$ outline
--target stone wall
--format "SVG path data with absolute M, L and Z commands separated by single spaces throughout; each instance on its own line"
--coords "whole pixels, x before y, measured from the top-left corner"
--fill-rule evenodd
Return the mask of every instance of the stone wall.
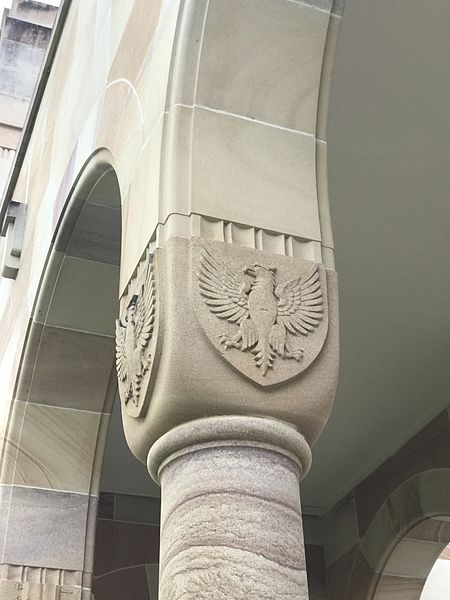
M 450 428 L 449 413 L 446 409 L 389 459 L 373 472 L 331 510 L 324 518 L 325 542 L 325 555 L 329 600 L 380 600 L 400 597 L 404 600 L 418 600 L 431 567 L 450 539 Z
M 100 496 L 95 549 L 94 576 L 93 589 L 96 600 L 121 600 L 128 598 L 135 600 L 154 600 L 157 596 L 158 578 L 160 498 L 149 498 L 122 494 L 102 493 Z

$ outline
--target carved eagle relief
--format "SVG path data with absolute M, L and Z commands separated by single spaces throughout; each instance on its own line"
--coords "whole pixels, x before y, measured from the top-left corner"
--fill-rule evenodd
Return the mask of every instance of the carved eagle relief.
M 119 384 L 119 392 L 122 400 L 127 406 L 130 402 L 135 408 L 139 408 L 141 404 L 140 394 L 143 377 L 150 367 L 152 362 L 152 358 L 149 346 L 153 336 L 155 324 L 156 296 L 154 272 L 153 264 L 149 259 L 143 277 L 142 284 L 137 294 L 133 295 L 126 309 L 124 317 L 116 321 L 116 362 Z
M 291 359 L 298 362 L 302 361 L 304 354 L 303 348 L 293 347 L 291 337 L 296 336 L 310 336 L 319 325 L 323 317 L 323 297 L 318 264 L 314 264 L 301 276 L 276 284 L 277 267 L 257 263 L 245 266 L 242 270 L 233 269 L 215 256 L 205 247 L 201 252 L 199 266 L 198 281 L 200 293 L 209 309 L 215 316 L 236 325 L 237 331 L 232 336 L 224 332 L 220 337 L 220 342 L 226 349 L 235 348 L 242 352 L 249 351 L 253 354 L 255 364 L 264 377 L 273 366 L 276 358 Z

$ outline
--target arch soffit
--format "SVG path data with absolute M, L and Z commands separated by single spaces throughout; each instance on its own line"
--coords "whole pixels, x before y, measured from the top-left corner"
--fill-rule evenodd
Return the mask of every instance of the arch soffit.
M 416 593 L 418 598 L 433 565 L 436 560 L 450 540 L 450 468 L 438 468 L 425 471 L 411 478 L 398 487 L 385 501 L 372 520 L 366 533 L 360 542 L 352 563 L 345 595 L 346 600 L 382 600 L 394 592 L 407 594 Z
M 102 148 L 93 154 L 79 173 L 63 206 L 48 253 L 31 317 L 20 363 L 8 425 L 7 442 L 4 449 L 1 482 L 6 484 L 97 494 L 100 472 L 109 418 L 116 392 L 116 381 L 114 369 L 114 323 L 117 313 L 121 229 L 120 193 L 111 154 Z M 103 197 L 94 196 L 100 185 Z M 73 478 L 77 471 L 81 476 Z M 107 197 L 109 192 L 116 197 Z

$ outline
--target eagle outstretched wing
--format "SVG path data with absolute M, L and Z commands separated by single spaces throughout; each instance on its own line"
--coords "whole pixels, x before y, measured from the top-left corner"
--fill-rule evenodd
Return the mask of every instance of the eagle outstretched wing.
M 139 293 L 134 296 L 129 305 L 123 323 L 120 319 L 116 319 L 116 364 L 119 381 L 130 387 L 133 377 L 136 383 L 150 365 L 150 356 L 146 351 L 153 334 L 155 318 L 156 296 L 153 264 L 149 261 Z M 130 337 L 130 327 L 135 328 Z M 134 316 L 132 318 L 130 312 L 133 307 Z M 128 386 L 126 394 L 130 393 Z
M 116 363 L 118 378 L 120 382 L 124 382 L 128 376 L 128 367 L 126 353 L 126 346 L 125 342 L 126 334 L 126 327 L 121 323 L 120 319 L 116 319 Z
M 147 265 L 146 270 L 140 292 L 136 301 L 135 310 L 135 339 L 136 347 L 141 354 L 143 361 L 142 367 L 144 371 L 149 367 L 149 357 L 145 355 L 145 351 L 153 335 L 155 319 L 156 298 L 154 272 L 153 263 L 149 261 Z
M 275 294 L 278 299 L 278 311 L 277 322 L 283 325 L 291 334 L 298 335 L 298 334 L 307 335 L 315 329 L 318 325 L 323 316 L 323 297 L 320 280 L 319 266 L 316 263 L 307 273 L 298 278 L 293 279 L 277 286 L 275 290 Z
M 218 317 L 240 325 L 249 315 L 248 300 L 248 295 L 251 285 L 250 279 L 245 277 L 243 273 L 237 273 L 231 269 L 221 261 L 213 257 L 208 250 L 204 247 L 200 260 L 200 264 L 198 277 L 200 290 L 201 295 L 205 298 L 205 302 L 212 313 Z

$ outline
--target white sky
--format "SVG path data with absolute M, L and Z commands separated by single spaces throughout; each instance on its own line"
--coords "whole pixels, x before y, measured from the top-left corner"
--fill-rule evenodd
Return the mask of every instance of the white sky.
M 432 569 L 427 580 L 421 596 L 421 600 L 447 600 L 449 596 L 450 566 L 450 560 L 444 560 L 438 559 Z

